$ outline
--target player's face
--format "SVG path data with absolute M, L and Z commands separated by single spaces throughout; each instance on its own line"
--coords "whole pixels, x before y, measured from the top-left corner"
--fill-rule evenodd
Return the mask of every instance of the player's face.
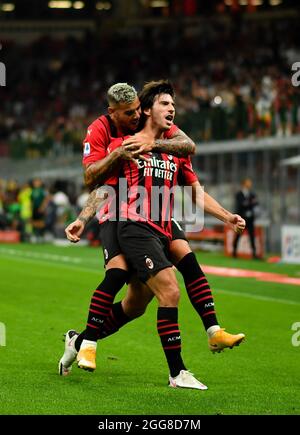
M 161 94 L 155 97 L 151 112 L 152 122 L 162 130 L 166 130 L 170 129 L 173 124 L 173 122 L 175 115 L 175 104 L 173 98 L 168 94 Z
M 110 114 L 116 125 L 118 129 L 124 132 L 133 131 L 137 130 L 141 114 L 140 100 L 137 97 L 132 103 L 128 104 L 120 103 L 117 107 L 113 108 Z

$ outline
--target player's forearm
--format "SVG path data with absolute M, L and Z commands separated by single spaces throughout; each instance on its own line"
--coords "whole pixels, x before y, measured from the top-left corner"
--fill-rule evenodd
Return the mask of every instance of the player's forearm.
M 232 215 L 229 211 L 224 208 L 213 198 L 207 193 L 203 189 L 200 183 L 194 183 L 192 186 L 193 197 L 193 201 L 197 206 L 201 208 L 207 213 L 211 215 L 224 222 L 228 222 L 228 221 Z
M 81 221 L 86 225 L 95 215 L 99 206 L 100 206 L 101 200 L 97 194 L 98 189 L 94 189 L 90 194 L 84 207 L 80 213 L 77 219 Z
M 91 164 L 85 168 L 84 177 L 85 183 L 89 188 L 93 188 L 97 185 L 104 184 L 105 180 L 111 175 L 120 162 L 121 154 L 116 150 L 107 156 L 103 159 L 98 161 Z
M 227 223 L 232 215 L 232 213 L 227 210 L 220 205 L 217 201 L 204 191 L 204 210 L 205 212 L 210 214 L 220 220 L 226 223 Z
M 187 157 L 195 153 L 195 146 L 194 142 L 188 139 L 182 139 L 178 140 L 174 139 L 157 139 L 154 144 L 152 150 L 155 151 L 173 155 L 177 157 Z
M 178 129 L 171 139 L 159 139 L 155 140 L 153 147 L 153 151 L 157 151 L 173 155 L 179 157 L 187 157 L 195 153 L 196 149 L 196 145 L 183 131 Z

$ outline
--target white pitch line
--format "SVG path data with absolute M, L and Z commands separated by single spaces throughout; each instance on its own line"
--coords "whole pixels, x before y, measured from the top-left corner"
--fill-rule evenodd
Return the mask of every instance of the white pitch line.
M 39 253 L 31 251 L 21 251 L 13 249 L 5 248 L 0 248 L 0 254 L 2 253 L 12 255 L 9 259 L 18 261 L 23 260 L 30 262 L 37 262 L 45 265 L 45 261 L 41 260 L 42 258 L 46 260 L 53 260 L 53 263 L 47 263 L 47 266 L 51 266 L 67 268 L 73 270 L 99 274 L 99 272 L 103 270 L 101 263 L 92 258 L 87 261 L 99 264 L 99 270 L 96 270 L 85 267 L 78 267 L 78 263 L 83 263 L 81 258 L 75 257 L 61 256 L 54 254 L 47 254 Z M 216 292 L 229 294 L 235 296 L 240 296 L 253 299 L 260 300 L 268 302 L 274 302 L 291 305 L 300 305 L 300 302 L 284 299 L 265 296 L 256 295 L 249 293 L 243 292 L 236 292 L 228 290 L 218 289 L 214 289 Z M 54 261 L 63 261 L 65 264 L 58 263 Z M 70 265 L 66 263 L 71 263 L 75 266 Z
M 78 264 L 83 263 L 82 258 L 77 257 L 63 256 L 55 254 L 37 252 L 35 251 L 19 250 L 8 248 L 0 248 L 0 253 L 6 254 L 14 256 L 34 258 L 41 259 L 57 261 L 61 261 L 67 263 L 71 263 Z M 90 262 L 100 264 L 99 260 L 91 259 L 89 259 Z
M 21 251 L 18 251 L 14 256 L 6 257 L 4 258 L 6 259 L 16 261 L 23 261 L 33 263 L 37 263 L 45 265 L 51 267 L 58 267 L 66 269 L 66 268 L 77 272 L 78 271 L 82 271 L 82 272 L 98 274 L 102 271 L 104 270 L 100 262 L 99 263 L 99 270 L 92 269 L 87 267 L 79 267 L 77 262 L 76 265 L 74 262 L 71 264 L 66 263 L 62 264 L 59 262 L 46 262 L 45 260 L 39 259 L 42 257 L 36 258 L 30 258 L 29 256 L 19 255 L 17 254 Z M 0 256 L 2 253 L 0 248 L 0 250 Z

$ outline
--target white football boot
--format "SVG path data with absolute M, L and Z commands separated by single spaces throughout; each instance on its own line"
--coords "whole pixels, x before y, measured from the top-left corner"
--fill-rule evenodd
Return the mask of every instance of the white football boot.
M 66 334 L 65 335 L 65 350 L 63 355 L 59 362 L 59 375 L 64 376 L 65 376 L 69 375 L 72 369 L 72 365 L 73 363 L 76 359 L 77 353 L 78 353 L 75 348 L 75 342 L 79 334 L 79 333 L 74 330 L 68 330 Z
M 206 390 L 209 388 L 194 377 L 192 373 L 187 370 L 181 370 L 179 374 L 175 377 L 173 379 L 170 375 L 169 378 L 169 386 L 173 388 L 188 388 L 202 390 Z

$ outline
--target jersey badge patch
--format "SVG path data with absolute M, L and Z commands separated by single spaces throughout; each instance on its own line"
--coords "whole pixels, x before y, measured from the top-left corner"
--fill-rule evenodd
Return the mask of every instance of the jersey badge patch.
M 84 150 L 83 152 L 84 156 L 88 156 L 89 155 L 91 150 L 90 149 L 90 144 L 89 142 L 85 142 L 84 145 Z

